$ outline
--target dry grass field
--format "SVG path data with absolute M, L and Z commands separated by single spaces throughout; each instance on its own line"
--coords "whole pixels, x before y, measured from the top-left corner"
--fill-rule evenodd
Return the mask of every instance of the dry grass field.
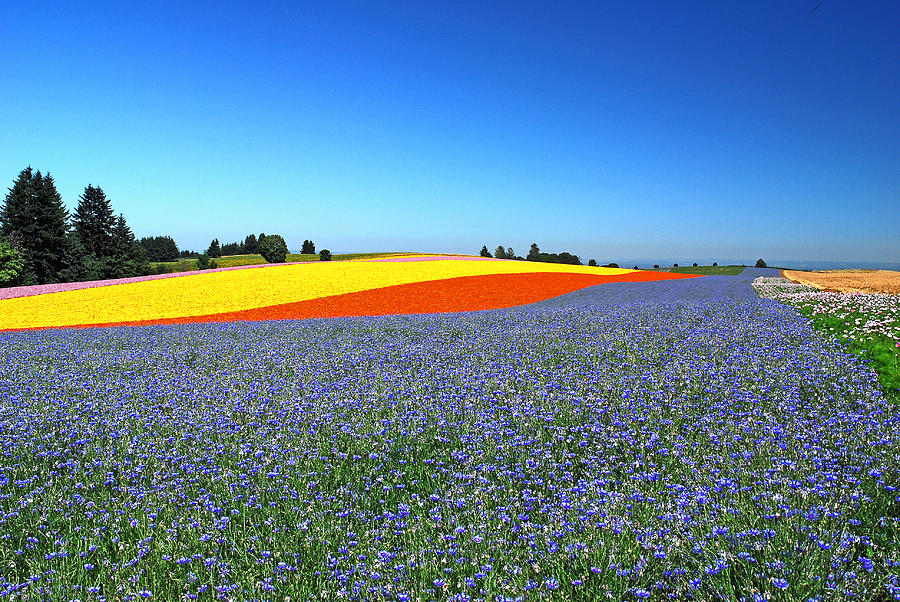
M 828 291 L 900 294 L 900 271 L 878 270 L 859 270 L 833 270 L 808 272 L 789 270 L 783 270 L 783 276 L 794 282 L 811 286 Z

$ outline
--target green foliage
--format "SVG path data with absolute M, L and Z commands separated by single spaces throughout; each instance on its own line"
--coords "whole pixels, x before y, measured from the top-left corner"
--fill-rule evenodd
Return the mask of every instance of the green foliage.
M 210 269 L 210 258 L 207 252 L 199 255 L 197 259 L 196 264 L 198 270 L 203 270 Z
M 8 286 L 16 283 L 25 266 L 25 262 L 18 250 L 17 250 L 5 240 L 0 239 L 0 286 Z
M 145 275 L 149 273 L 149 265 L 146 251 L 137 241 L 132 231 L 126 222 L 124 216 L 120 212 L 113 231 L 113 237 L 115 254 L 106 260 L 106 264 L 110 267 L 107 272 L 109 278 L 121 278 Z
M 593 258 L 589 260 L 588 265 L 589 266 L 593 267 L 597 267 L 598 265 L 597 261 Z
M 483 257 L 492 257 L 492 256 L 485 244 L 480 251 L 480 256 Z
M 493 256 L 498 259 L 522 259 L 516 256 L 513 247 L 507 247 L 505 248 L 501 245 L 495 249 Z
M 79 239 L 85 253 L 89 253 L 101 259 L 113 256 L 115 252 L 113 237 L 113 231 L 116 225 L 116 217 L 112 209 L 110 202 L 101 188 L 88 185 L 79 199 L 77 207 L 73 216 L 73 228 Z
M 221 257 L 222 253 L 219 241 L 216 238 L 212 240 L 206 253 L 208 256 L 214 258 Z
M 301 254 L 314 254 L 316 253 L 315 249 L 315 245 L 313 241 L 309 240 L 304 240 L 301 250 Z
M 761 258 L 759 258 L 756 263 L 755 266 L 757 268 L 766 268 L 767 266 L 766 262 Z
M 255 234 L 249 234 L 245 239 L 243 245 L 244 253 L 249 254 L 257 254 L 259 251 L 259 245 Z
M 330 261 L 332 260 L 332 256 L 331 252 L 327 249 L 324 249 L 319 252 L 319 255 L 320 261 Z
M 267 263 L 284 263 L 288 252 L 288 248 L 285 241 L 281 236 L 276 234 L 263 237 L 265 235 L 260 235 L 260 241 L 259 245 L 261 254 Z
M 527 257 L 526 260 L 550 263 L 578 265 L 582 265 L 580 258 L 576 255 L 573 255 L 567 252 L 563 252 L 558 254 L 541 252 L 534 258 Z
M 221 250 L 221 256 L 230 256 L 241 255 L 245 254 L 245 249 L 242 243 L 233 242 L 222 245 Z
M 813 328 L 831 334 L 846 344 L 849 350 L 870 362 L 877 375 L 886 397 L 894 403 L 900 403 L 900 345 L 897 341 L 884 335 L 874 335 L 868 339 L 850 336 L 851 326 L 846 317 L 841 317 L 820 313 L 815 313 L 812 307 L 799 306 L 798 310 L 812 321 Z
M 142 237 L 139 242 L 145 250 L 147 254 L 148 261 L 153 262 L 164 262 L 175 261 L 178 259 L 180 252 L 174 239 L 170 236 L 156 236 L 152 237 Z
M 0 234 L 8 239 L 13 236 L 17 241 L 18 249 L 26 264 L 20 275 L 19 284 L 39 284 L 60 282 L 65 266 L 68 226 L 68 213 L 57 190 L 52 175 L 42 176 L 40 171 L 33 172 L 30 166 L 21 172 L 8 193 L 0 210 Z

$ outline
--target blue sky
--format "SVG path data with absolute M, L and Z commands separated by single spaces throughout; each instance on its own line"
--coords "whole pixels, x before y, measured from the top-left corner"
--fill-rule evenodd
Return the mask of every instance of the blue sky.
M 282 233 L 293 250 L 306 238 L 336 251 L 409 250 L 476 253 L 482 244 L 512 246 L 522 255 L 535 240 L 546 251 L 566 250 L 603 262 L 619 258 L 769 258 L 900 262 L 900 45 L 896 41 L 900 2 L 859 2 L 571 3 L 456 3 L 437 8 L 417 3 L 153 3 L 153 8 L 131 9 L 120 3 L 22 2 L 0 15 L 0 174 L 8 187 L 26 164 L 51 173 L 70 208 L 88 183 L 101 186 L 138 235 L 171 234 L 182 248 L 204 250 L 213 236 L 226 243 L 252 232 Z

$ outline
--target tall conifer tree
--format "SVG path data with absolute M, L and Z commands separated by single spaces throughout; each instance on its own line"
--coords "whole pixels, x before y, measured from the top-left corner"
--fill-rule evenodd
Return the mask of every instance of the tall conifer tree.
M 149 272 L 149 266 L 147 262 L 147 254 L 145 250 L 137 241 L 131 229 L 127 224 L 124 215 L 120 213 L 116 219 L 113 231 L 113 244 L 118 267 L 117 272 L 114 277 L 129 277 L 143 275 Z
M 30 166 L 21 172 L 0 208 L 0 232 L 5 236 L 13 236 L 21 247 L 26 266 L 20 278 L 20 284 L 37 284 L 57 282 L 63 277 L 67 249 L 68 215 L 51 175 L 42 176 L 40 171 L 33 172 Z
M 73 226 L 86 252 L 94 254 L 98 259 L 103 259 L 114 255 L 116 251 L 113 240 L 113 232 L 117 221 L 110 202 L 101 188 L 88 185 L 79 199 L 78 205 L 73 216 Z

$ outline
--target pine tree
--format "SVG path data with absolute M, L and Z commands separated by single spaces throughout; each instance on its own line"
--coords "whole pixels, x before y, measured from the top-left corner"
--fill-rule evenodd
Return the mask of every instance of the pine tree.
M 116 267 L 110 277 L 117 278 L 139 276 L 149 273 L 149 268 L 146 251 L 136 240 L 132 231 L 125 220 L 124 215 L 120 213 L 116 220 L 113 232 L 114 263 Z
M 212 241 L 206 253 L 212 258 L 216 258 L 221 257 L 222 254 L 219 240 L 216 238 L 212 240 Z
M 539 261 L 541 253 L 537 243 L 532 243 L 529 251 L 527 255 L 526 259 L 530 261 Z
M 259 252 L 259 248 L 257 239 L 255 234 L 249 234 L 245 239 L 243 244 L 245 253 L 250 254 L 255 254 Z
M 34 174 L 30 165 L 19 174 L 12 187 L 8 189 L 8 193 L 3 204 L 0 208 L 0 234 L 9 241 L 14 241 L 12 246 L 18 250 L 24 263 L 18 274 L 17 284 L 36 284 L 37 280 L 29 256 L 31 246 L 25 244 L 25 236 L 34 234 L 29 227 L 31 222 L 30 217 L 34 194 L 33 181 Z
M 113 241 L 113 232 L 117 221 L 110 202 L 101 188 L 88 185 L 79 199 L 78 205 L 73 216 L 73 223 L 74 229 L 86 253 L 92 254 L 101 260 L 114 255 L 116 251 Z
M 17 239 L 26 266 L 19 278 L 20 284 L 38 284 L 60 282 L 65 266 L 68 226 L 68 215 L 51 175 L 42 176 L 40 171 L 33 172 L 30 166 L 20 173 L 0 210 L 0 234 Z
M 301 250 L 301 254 L 314 254 L 316 253 L 315 249 L 315 245 L 313 241 L 309 240 L 304 240 Z
M 483 245 L 483 246 L 480 252 L 480 256 L 482 257 L 486 257 L 488 258 L 492 256 L 486 245 Z

